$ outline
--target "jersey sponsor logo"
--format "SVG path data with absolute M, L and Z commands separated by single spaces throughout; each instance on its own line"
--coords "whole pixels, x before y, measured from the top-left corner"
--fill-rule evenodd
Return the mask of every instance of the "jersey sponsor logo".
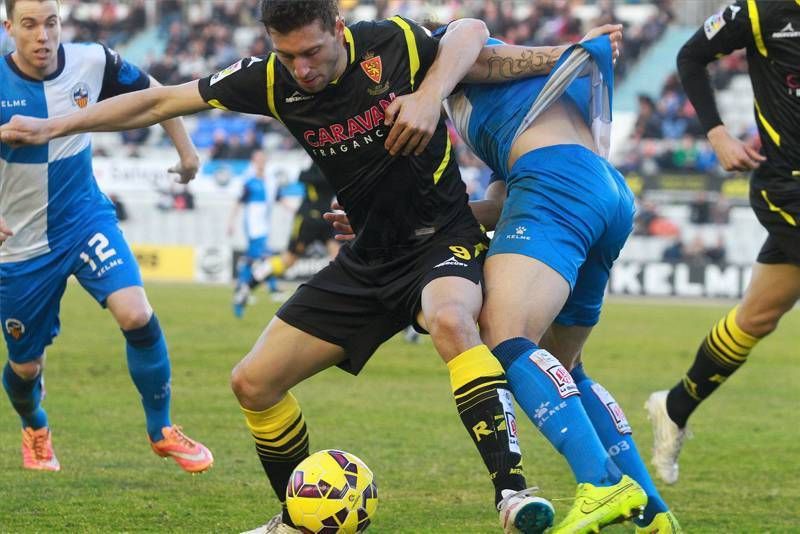
M 5 328 L 7 333 L 16 340 L 19 340 L 26 331 L 25 325 L 19 320 L 14 318 L 8 318 L 5 322 Z
M 379 128 L 385 119 L 384 111 L 397 96 L 393 93 L 389 93 L 388 99 L 381 99 L 378 104 L 371 107 L 365 111 L 351 117 L 340 123 L 336 123 L 313 130 L 306 130 L 303 135 L 305 143 L 311 147 L 313 155 L 322 157 L 333 156 L 355 149 L 374 142 L 373 135 L 378 138 L 383 138 L 387 130 Z M 329 147 L 327 145 L 337 145 Z
M 611 417 L 617 429 L 620 434 L 630 434 L 632 430 L 623 411 L 619 405 L 607 390 L 600 384 L 595 383 L 590 387 L 594 393 L 603 404 Z
M 87 84 L 83 82 L 80 82 L 74 86 L 71 91 L 71 96 L 73 104 L 81 109 L 86 107 L 89 102 L 89 88 Z
M 382 73 L 382 63 L 380 55 L 374 57 L 372 52 L 368 52 L 364 57 L 365 58 L 360 64 L 361 68 L 368 77 L 370 79 L 377 84 L 381 83 Z
M 571 375 L 556 358 L 544 349 L 539 349 L 532 353 L 529 359 L 535 364 L 549 377 L 556 387 L 561 398 L 566 398 L 574 395 L 578 395 L 579 391 Z
M 295 91 L 291 96 L 286 98 L 285 101 L 287 103 L 293 103 L 300 102 L 312 99 L 315 97 L 312 95 L 302 95 L 299 91 Z
M 796 31 L 793 27 L 792 23 L 790 22 L 779 31 L 772 34 L 772 37 L 777 39 L 786 38 L 795 38 L 800 37 L 800 31 Z
M 451 256 L 450 258 L 434 266 L 434 270 L 436 268 L 447 266 L 453 266 L 465 267 L 469 266 L 465 263 L 458 261 L 455 256 Z
M 210 80 L 209 85 L 213 85 L 218 82 L 230 75 L 238 71 L 242 68 L 243 60 L 240 60 L 220 71 L 213 75 Z
M 705 21 L 704 26 L 704 31 L 706 36 L 709 41 L 726 25 L 723 15 L 724 10 L 711 16 Z
M 0 99 L 0 108 L 5 108 L 26 107 L 27 105 L 27 99 L 23 98 L 21 99 Z

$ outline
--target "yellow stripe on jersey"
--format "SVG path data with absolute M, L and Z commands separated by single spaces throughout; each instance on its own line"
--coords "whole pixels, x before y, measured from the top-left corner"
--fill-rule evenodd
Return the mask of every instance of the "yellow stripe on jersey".
M 776 146 L 780 146 L 781 138 L 780 134 L 776 131 L 774 127 L 769 123 L 762 113 L 759 106 L 758 102 L 754 99 L 756 111 L 760 122 L 767 132 L 770 138 Z
M 349 46 L 348 51 L 349 49 L 349 63 L 353 63 L 355 60 L 355 48 L 354 39 L 352 33 L 349 28 L 345 27 L 344 32 L 345 41 L 347 42 Z
M 766 46 L 762 36 L 759 15 L 756 0 L 748 0 L 748 11 L 752 29 L 752 32 L 757 49 L 762 56 L 767 57 L 768 54 Z
M 403 30 L 408 49 L 410 69 L 410 84 L 412 92 L 415 88 L 415 77 L 420 67 L 420 61 L 415 36 L 409 24 L 399 16 L 395 16 L 388 19 L 398 25 Z
M 449 133 L 445 131 L 446 141 L 446 148 L 444 157 L 439 166 L 435 172 L 433 176 L 434 184 L 438 184 L 438 182 L 443 174 L 450 160 L 451 156 L 451 143 Z
M 275 66 L 276 54 L 271 53 L 267 63 L 267 101 L 270 112 L 276 119 L 283 123 L 276 109 L 274 89 L 275 83 Z
M 762 190 L 761 193 L 762 197 L 765 201 L 769 207 L 770 211 L 775 212 L 780 214 L 786 222 L 792 226 L 797 226 L 797 223 L 794 217 L 775 205 L 769 200 L 766 190 Z
M 220 109 L 228 112 L 228 108 L 226 107 L 216 99 L 212 99 L 208 101 L 208 104 L 214 107 L 215 108 Z

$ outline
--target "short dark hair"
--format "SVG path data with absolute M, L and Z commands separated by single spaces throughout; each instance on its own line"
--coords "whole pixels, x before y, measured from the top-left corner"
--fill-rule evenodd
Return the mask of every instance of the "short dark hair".
M 338 15 L 338 0 L 261 0 L 261 7 L 262 13 L 261 20 L 267 30 L 274 30 L 280 33 L 285 34 L 310 24 L 318 20 L 321 24 L 323 29 L 333 33 Z
M 6 15 L 7 19 L 12 19 L 13 12 L 15 5 L 18 0 L 5 0 L 6 11 Z M 56 1 L 60 9 L 61 4 L 61 0 L 56 0 Z M 41 1 L 47 1 L 45 0 L 38 0 Z

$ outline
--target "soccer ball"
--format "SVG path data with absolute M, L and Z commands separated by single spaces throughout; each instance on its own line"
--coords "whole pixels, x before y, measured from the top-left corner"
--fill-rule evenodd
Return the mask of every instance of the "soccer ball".
M 287 486 L 286 505 L 292 521 L 298 529 L 307 534 L 353 534 L 363 532 L 367 527 L 376 510 L 378 502 L 377 489 L 372 472 L 363 461 L 354 455 L 340 450 L 322 450 L 311 455 L 299 464 L 293 472 Z

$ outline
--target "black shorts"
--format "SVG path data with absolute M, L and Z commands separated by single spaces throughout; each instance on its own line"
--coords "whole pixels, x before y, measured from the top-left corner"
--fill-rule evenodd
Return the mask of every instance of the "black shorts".
M 339 367 L 353 374 L 358 374 L 377 348 L 385 341 L 415 321 L 420 308 L 420 299 L 423 288 L 434 279 L 449 276 L 465 278 L 478 285 L 482 279 L 482 267 L 489 241 L 477 227 L 473 232 L 461 232 L 457 235 L 436 237 L 404 254 L 396 255 L 393 259 L 378 263 L 364 261 L 349 245 L 343 246 L 334 261 L 301 286 L 277 312 L 277 316 L 287 323 L 318 338 L 342 347 L 347 355 Z
M 316 211 L 312 213 L 300 213 L 296 214 L 294 219 L 288 247 L 288 250 L 297 255 L 302 255 L 310 244 L 316 241 L 325 243 L 330 240 L 334 239 L 335 233 L 332 226 L 322 218 L 322 214 Z
M 750 192 L 750 202 L 756 216 L 761 224 L 767 231 L 768 235 L 757 257 L 758 262 L 764 264 L 791 264 L 800 265 L 800 187 L 797 194 L 790 194 L 774 192 L 754 186 Z

